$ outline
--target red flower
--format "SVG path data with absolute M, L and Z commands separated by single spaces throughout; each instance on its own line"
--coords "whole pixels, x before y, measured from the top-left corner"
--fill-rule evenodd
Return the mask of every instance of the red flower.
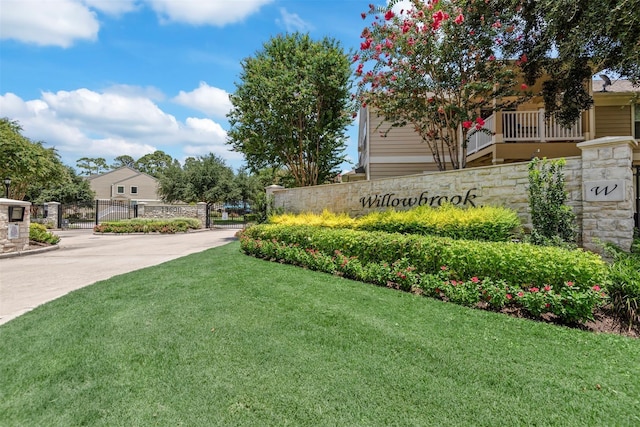
M 536 293 L 539 291 L 539 288 L 535 287 L 533 287 L 529 289 L 531 291 L 529 292 Z
M 442 266 L 440 267 L 442 271 L 448 270 L 447 269 L 447 267 L 446 266 Z
M 480 281 L 478 277 L 475 276 L 471 278 L 471 282 L 475 283 L 479 283 Z
M 460 14 L 455 18 L 454 22 L 459 25 L 463 23 L 464 21 L 464 16 L 461 14 Z
M 385 13 L 385 20 L 391 20 L 395 15 L 393 11 L 391 10 L 390 10 Z
M 476 120 L 475 120 L 478 125 L 484 126 L 485 124 L 485 122 L 481 117 L 477 117 Z
M 517 293 L 518 298 L 519 297 L 523 297 L 524 295 L 525 294 L 521 291 Z
M 521 90 L 525 90 L 529 88 L 528 87 L 525 83 L 522 83 L 520 87 Z
M 601 288 L 599 287 L 601 286 L 595 285 L 591 288 L 595 291 L 600 291 Z
M 544 287 L 544 291 L 549 292 L 551 289 L 552 288 L 548 285 L 547 285 Z
M 364 20 L 366 17 L 366 13 L 362 12 L 361 15 L 362 19 Z
M 506 298 L 509 300 L 513 299 L 512 298 L 512 295 L 510 294 L 506 294 Z
M 471 128 L 472 124 L 472 122 L 470 121 L 464 121 L 462 124 L 462 126 L 466 129 L 467 129 Z
M 570 287 L 574 285 L 574 284 L 575 283 L 570 281 L 565 284 Z
M 489 56 L 488 60 L 491 61 L 495 61 L 496 59 L 496 58 L 493 54 Z

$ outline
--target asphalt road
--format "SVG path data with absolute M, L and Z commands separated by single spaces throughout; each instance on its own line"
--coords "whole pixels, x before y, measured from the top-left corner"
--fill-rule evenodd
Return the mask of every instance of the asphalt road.
M 26 254 L 15 257 L 0 257 L 0 325 L 5 323 L 38 306 L 75 290 L 91 284 L 120 274 L 163 263 L 167 261 L 228 243 L 235 240 L 234 234 L 239 230 L 221 229 L 182 234 L 164 235 L 94 235 L 92 230 L 77 230 L 55 231 L 61 238 L 58 250 Z

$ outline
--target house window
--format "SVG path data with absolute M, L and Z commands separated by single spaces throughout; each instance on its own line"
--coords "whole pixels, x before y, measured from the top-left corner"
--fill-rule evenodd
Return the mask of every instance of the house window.
M 636 139 L 640 139 L 640 104 L 635 104 L 634 109 L 634 136 Z
M 138 192 L 138 187 L 136 186 L 131 186 L 131 194 L 137 194 Z
M 125 192 L 125 187 L 123 186 L 117 186 L 117 191 L 116 189 L 117 194 L 124 194 Z

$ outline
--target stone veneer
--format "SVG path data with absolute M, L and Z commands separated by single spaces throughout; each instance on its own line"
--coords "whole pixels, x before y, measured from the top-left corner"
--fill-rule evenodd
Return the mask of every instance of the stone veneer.
M 160 219 L 183 218 L 196 218 L 200 220 L 203 228 L 205 227 L 206 221 L 206 208 L 207 204 L 203 202 L 191 205 L 154 205 L 147 203 L 138 203 L 138 218 L 156 218 Z
M 31 203 L 27 202 L 3 198 L 0 198 L 0 253 L 19 252 L 29 249 L 29 244 L 30 210 Z M 25 207 L 23 221 L 15 222 L 9 222 L 9 206 L 18 207 Z M 10 227 L 17 227 L 17 238 L 10 238 Z
M 310 212 L 319 213 L 326 209 L 333 212 L 343 212 L 353 216 L 360 216 L 372 211 L 391 209 L 402 210 L 424 204 L 435 206 L 447 201 L 462 206 L 477 206 L 486 205 L 510 207 L 516 211 L 527 229 L 531 227 L 528 199 L 528 163 L 509 164 L 440 172 L 433 172 L 402 177 L 288 189 L 276 186 L 267 187 L 267 195 L 273 195 L 274 207 L 291 213 Z M 632 152 L 635 142 L 632 137 L 609 137 L 578 144 L 583 156 L 567 158 L 564 170 L 568 203 L 576 214 L 579 234 L 585 247 L 598 252 L 597 240 L 616 244 L 628 251 L 633 239 L 633 172 L 631 168 Z M 595 188 L 599 195 L 594 201 L 583 195 L 586 187 Z M 603 190 L 608 183 L 612 190 L 616 184 L 616 191 Z

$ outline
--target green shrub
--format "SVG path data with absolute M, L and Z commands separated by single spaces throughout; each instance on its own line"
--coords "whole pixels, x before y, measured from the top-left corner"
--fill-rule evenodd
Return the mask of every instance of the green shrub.
M 36 223 L 31 223 L 29 230 L 29 239 L 36 242 L 52 244 L 56 244 L 60 241 L 60 237 L 48 231 L 45 225 Z
M 420 272 L 435 273 L 443 266 L 447 266 L 453 279 L 460 280 L 475 276 L 485 279 L 502 280 L 520 286 L 561 286 L 568 281 L 573 282 L 586 289 L 603 283 L 607 266 L 598 255 L 580 250 L 569 250 L 557 247 L 536 246 L 524 243 L 500 242 L 485 242 L 453 239 L 431 236 L 405 235 L 397 233 L 372 232 L 344 229 L 333 229 L 303 226 L 257 225 L 244 231 L 248 237 L 264 240 L 273 239 L 330 254 L 338 248 L 346 257 L 356 256 L 363 265 L 374 262 L 391 264 L 406 257 Z
M 548 160 L 535 158 L 529 164 L 529 202 L 533 229 L 529 238 L 532 243 L 540 245 L 551 245 L 556 246 L 575 242 L 576 233 L 575 228 L 575 215 L 569 206 L 565 204 L 567 197 L 564 187 L 565 181 L 562 169 L 567 162 L 563 159 Z
M 425 295 L 462 305 L 472 307 L 478 306 L 481 302 L 494 309 L 499 310 L 510 304 L 519 305 L 532 315 L 538 317 L 545 313 L 553 313 L 560 319 L 568 323 L 583 322 L 593 318 L 593 309 L 603 304 L 606 297 L 598 285 L 588 287 L 566 282 L 556 286 L 546 285 L 542 287 L 511 284 L 505 280 L 481 279 L 475 276 L 461 280 L 454 279 L 454 272 L 446 266 L 439 267 L 439 271 L 421 271 L 416 265 L 419 260 L 410 254 L 391 263 L 370 258 L 361 259 L 357 256 L 348 256 L 341 250 L 325 251 L 313 246 L 310 242 L 317 242 L 317 236 L 308 235 L 307 241 L 302 243 L 281 240 L 273 235 L 254 233 L 250 229 L 241 235 L 241 247 L 245 253 L 275 261 L 284 262 L 328 273 L 341 275 L 348 278 L 407 291 L 421 292 Z M 287 233 L 286 238 L 292 239 L 292 235 Z
M 606 289 L 609 295 L 612 308 L 617 318 L 629 329 L 635 328 L 640 329 L 640 254 L 630 254 L 618 253 L 615 258 L 610 267 Z
M 150 219 L 138 218 L 136 219 L 104 222 L 94 227 L 94 232 L 105 233 L 146 233 L 155 232 L 169 234 L 180 232 L 186 232 L 191 229 L 201 229 L 201 224 L 200 220 L 193 218 L 156 219 Z

